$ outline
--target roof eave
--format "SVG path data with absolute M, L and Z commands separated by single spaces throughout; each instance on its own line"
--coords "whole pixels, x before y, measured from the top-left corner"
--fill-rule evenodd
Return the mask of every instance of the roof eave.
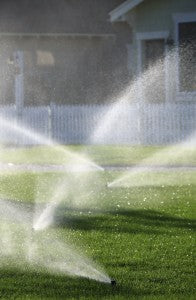
M 128 0 L 124 2 L 109 13 L 110 17 L 110 21 L 112 22 L 125 21 L 125 15 L 128 11 L 132 10 L 135 6 L 139 5 L 140 3 L 144 1 L 145 0 Z

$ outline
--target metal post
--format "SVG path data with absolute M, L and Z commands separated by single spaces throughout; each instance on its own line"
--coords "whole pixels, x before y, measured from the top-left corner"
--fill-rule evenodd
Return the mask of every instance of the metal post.
M 22 115 L 22 112 L 24 104 L 24 63 L 23 52 L 19 50 L 15 52 L 14 53 L 14 65 L 15 83 L 15 98 L 16 110 L 18 119 L 20 119 Z
M 52 103 L 50 103 L 50 105 L 48 107 L 48 135 L 49 139 L 52 139 Z

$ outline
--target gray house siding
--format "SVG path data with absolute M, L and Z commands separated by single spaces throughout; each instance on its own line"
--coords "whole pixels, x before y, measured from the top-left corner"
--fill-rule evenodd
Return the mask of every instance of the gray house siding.
M 178 13 L 182 13 L 191 12 L 196 10 L 196 1 L 194 0 L 148 0 L 145 1 L 134 9 L 137 16 L 135 25 L 137 25 L 135 29 L 137 32 L 156 31 L 160 31 L 169 30 L 173 34 L 174 27 L 174 23 L 172 17 L 173 14 Z
M 157 102 L 163 102 L 167 101 L 171 102 L 180 101 L 195 101 L 196 95 L 192 88 L 191 93 L 181 93 L 181 89 L 179 81 L 180 76 L 179 61 L 179 39 L 178 24 L 176 18 L 185 16 L 186 22 L 188 22 L 190 16 L 190 21 L 196 22 L 196 1 L 194 0 L 145 0 L 130 11 L 125 14 L 124 19 L 132 29 L 133 33 L 132 43 L 130 40 L 129 54 L 130 58 L 129 71 L 135 79 L 139 79 L 142 75 L 145 81 L 153 77 L 153 67 L 154 69 L 154 75 L 164 66 L 165 78 L 165 93 L 164 97 L 157 97 Z M 161 65 L 158 57 L 154 57 L 151 75 L 150 70 L 145 73 L 145 52 L 147 42 L 154 40 L 160 40 L 164 48 L 164 60 Z M 184 51 L 182 60 L 184 60 L 184 64 L 186 64 L 186 60 L 184 55 L 186 51 L 189 51 L 184 44 Z M 145 84 L 144 81 L 139 87 L 140 92 Z M 139 98 L 145 100 L 141 92 Z M 196 75 L 192 67 L 193 78 Z M 155 78 L 154 85 L 158 79 Z M 172 46 L 170 41 L 172 41 Z
M 35 1 L 22 0 L 14 1 L 12 0 L 0 1 L 0 62 L 2 66 L 0 73 L 0 80 L 2 87 L 0 91 L 0 103 L 5 104 L 14 103 L 14 85 L 15 71 L 13 65 L 9 65 L 8 61 L 15 51 L 20 50 L 24 53 L 24 101 L 25 105 L 41 105 L 50 103 L 50 102 L 75 104 L 80 103 L 101 103 L 110 101 L 115 93 L 126 84 L 128 79 L 127 60 L 127 51 L 126 44 L 131 35 L 131 31 L 127 30 L 123 31 L 120 26 L 112 26 L 109 20 L 108 14 L 111 9 L 124 1 L 116 0 L 102 1 L 94 0 L 88 0 L 84 1 L 80 0 L 59 0 Z
M 109 0 L 105 1 L 101 0 L 36 0 L 0 0 L 0 32 L 45 32 L 55 33 L 59 32 L 64 33 L 112 33 L 112 28 L 109 19 L 108 14 L 111 9 L 123 2 L 123 0 Z

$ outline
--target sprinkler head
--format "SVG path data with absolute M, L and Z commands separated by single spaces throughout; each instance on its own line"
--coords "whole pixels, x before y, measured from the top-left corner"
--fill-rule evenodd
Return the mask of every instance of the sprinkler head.
M 113 279 L 111 279 L 111 285 L 114 286 L 116 285 L 116 281 Z

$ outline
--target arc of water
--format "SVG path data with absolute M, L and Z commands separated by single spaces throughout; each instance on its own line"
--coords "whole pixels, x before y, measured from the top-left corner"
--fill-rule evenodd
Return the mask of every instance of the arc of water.
M 53 140 L 49 139 L 38 133 L 30 129 L 27 129 L 22 126 L 19 125 L 14 123 L 7 120 L 1 116 L 0 115 L 0 119 L 1 127 L 6 129 L 8 128 L 19 134 L 26 136 L 32 139 L 32 141 L 38 142 L 45 145 L 55 147 L 56 151 L 67 156 L 76 162 L 78 162 L 78 165 L 84 165 L 96 170 L 103 170 L 103 168 L 98 165 L 88 158 L 85 157 L 73 151 L 69 151 L 69 150 L 64 148 L 58 144 L 58 143 Z
M 138 164 L 130 170 L 125 172 L 115 180 L 108 184 L 108 187 L 123 186 L 123 183 L 126 183 L 127 180 L 130 179 L 135 176 L 144 172 L 145 171 L 149 171 L 150 166 L 153 162 L 162 161 L 166 158 L 167 164 L 170 164 L 173 159 L 174 155 L 175 156 L 175 160 L 178 156 L 180 158 L 183 154 L 186 149 L 191 146 L 196 144 L 196 132 L 195 132 L 189 136 L 186 140 L 182 142 L 165 149 L 159 151 L 149 157 L 144 159 Z M 147 166 L 144 169 L 143 166 Z
M 152 74 L 156 74 L 160 64 L 160 60 L 158 60 L 147 70 L 146 70 L 130 83 L 130 86 L 117 97 L 116 96 L 114 101 L 109 101 L 112 102 L 108 107 L 107 111 L 100 118 L 100 120 L 94 129 L 90 139 L 91 143 L 95 144 L 99 143 L 103 143 L 103 141 L 111 131 L 111 130 L 115 131 L 115 127 L 119 120 L 119 117 L 130 102 L 135 102 L 138 106 L 142 102 L 140 98 L 141 96 L 141 92 L 138 88 L 144 85 L 142 84 L 147 81 L 154 76 Z M 116 101 L 116 97 L 118 100 Z
M 6 224 L 2 223 L 0 227 L 1 232 L 0 241 L 4 247 L 4 252 L 0 251 L 0 266 L 4 261 L 4 257 L 8 255 L 13 258 L 17 257 L 16 263 L 18 267 L 22 267 L 24 263 L 29 263 L 34 268 L 38 269 L 42 268 L 54 273 L 59 273 L 85 277 L 103 282 L 110 282 L 109 276 L 105 274 L 105 272 L 101 270 L 89 259 L 83 255 L 82 255 L 73 247 L 71 245 L 61 241 L 50 232 L 37 232 L 32 229 L 32 223 L 30 222 L 29 214 L 25 209 L 6 200 L 0 200 L 0 212 L 1 222 L 6 221 Z M 21 227 L 15 226 L 15 222 L 21 225 Z M 31 235 L 27 236 L 27 231 Z M 21 243 L 21 239 L 23 239 L 23 243 Z M 7 210 L 7 215 L 4 214 Z

